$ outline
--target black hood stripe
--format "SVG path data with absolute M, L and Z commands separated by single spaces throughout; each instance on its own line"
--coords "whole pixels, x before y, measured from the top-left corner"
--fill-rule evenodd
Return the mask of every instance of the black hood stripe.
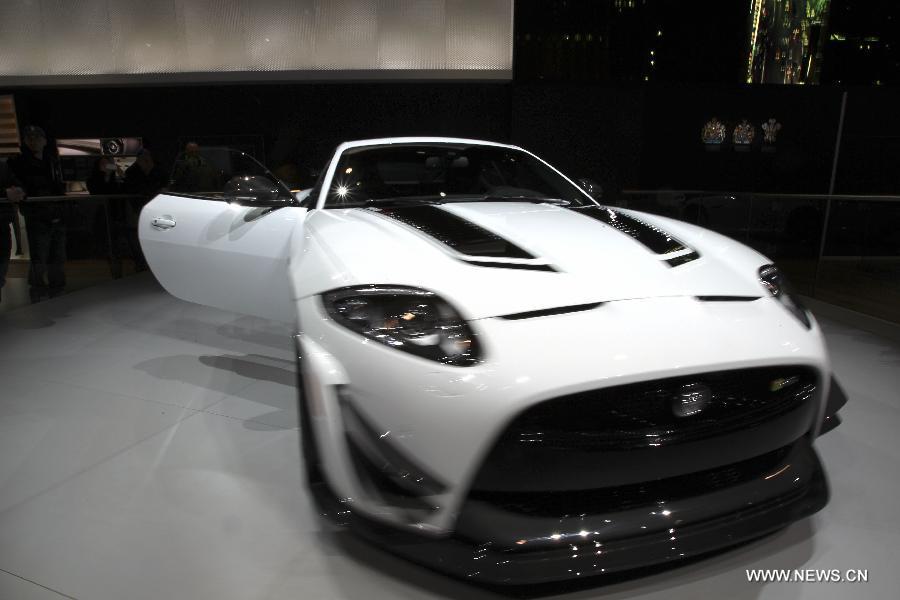
M 602 222 L 631 237 L 655 253 L 662 255 L 685 250 L 687 246 L 672 236 L 658 228 L 632 217 L 605 207 L 590 206 L 592 207 L 573 207 L 572 209 L 586 216 Z
M 450 247 L 460 253 L 470 256 L 498 258 L 535 259 L 536 257 L 508 240 L 461 217 L 432 205 L 416 205 L 368 209 L 394 219 L 412 227 Z

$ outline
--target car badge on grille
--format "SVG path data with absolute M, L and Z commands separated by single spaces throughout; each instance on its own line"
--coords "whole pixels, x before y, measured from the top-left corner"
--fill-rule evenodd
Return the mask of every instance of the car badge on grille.
M 671 408 L 674 415 L 679 418 L 692 416 L 698 414 L 708 407 L 712 395 L 709 387 L 703 384 L 697 383 L 684 384 L 672 400 Z
M 770 392 L 776 392 L 781 390 L 799 381 L 799 377 L 795 376 L 793 376 L 786 378 L 779 378 L 771 381 L 769 386 Z

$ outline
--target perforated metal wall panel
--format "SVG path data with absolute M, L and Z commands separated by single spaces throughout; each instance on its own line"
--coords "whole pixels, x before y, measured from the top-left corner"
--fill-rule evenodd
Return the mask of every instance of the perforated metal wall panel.
M 1 0 L 0 5 L 0 85 L 59 82 L 327 78 L 511 78 L 513 0 Z

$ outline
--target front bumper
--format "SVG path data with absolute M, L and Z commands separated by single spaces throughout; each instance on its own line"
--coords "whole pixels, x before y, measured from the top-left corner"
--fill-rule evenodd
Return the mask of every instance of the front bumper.
M 754 538 L 815 512 L 827 503 L 828 493 L 821 465 L 811 445 L 826 411 L 828 361 L 818 330 L 805 331 L 782 307 L 766 300 L 726 306 L 676 298 L 624 302 L 593 312 L 522 321 L 482 320 L 477 325 L 489 343 L 490 361 L 464 370 L 430 363 L 358 337 L 325 319 L 315 299 L 301 301 L 302 347 L 312 419 L 327 486 L 341 501 L 325 511 L 348 517 L 355 531 L 402 556 L 456 576 L 497 584 L 530 584 L 633 569 L 710 552 Z M 739 428 L 694 432 L 696 440 L 654 440 L 645 447 L 571 449 L 557 457 L 552 443 L 520 460 L 505 452 L 493 461 L 491 449 L 521 416 L 562 395 L 577 400 L 595 390 L 652 386 L 628 402 L 651 398 L 658 382 L 678 388 L 699 378 L 711 384 L 708 372 L 770 371 L 773 365 L 806 373 L 816 389 L 813 397 L 774 413 L 763 422 L 742 421 Z M 550 428 L 540 428 L 541 435 L 560 434 L 564 451 L 571 437 L 565 423 L 609 423 L 608 415 L 581 410 Z M 610 343 L 600 346 L 587 342 L 586 331 L 603 331 Z M 775 372 L 762 378 L 763 383 L 795 379 Z M 529 496 L 525 502 L 509 501 L 509 494 Z M 617 502 L 623 492 L 633 493 L 629 502 Z M 634 335 L 634 323 L 640 323 L 644 335 Z M 547 370 L 547 357 L 557 357 Z
M 750 369 L 782 364 L 808 366 L 824 376 L 830 369 L 818 328 L 806 330 L 774 300 L 762 299 L 752 302 L 700 302 L 691 298 L 662 298 L 616 302 L 591 311 L 522 320 L 484 319 L 472 324 L 484 341 L 486 361 L 467 369 L 442 365 L 390 348 L 349 331 L 327 318 L 318 298 L 308 297 L 297 303 L 303 332 L 300 338 L 312 399 L 312 420 L 323 464 L 323 472 L 339 497 L 352 499 L 354 511 L 396 526 L 441 535 L 453 531 L 467 494 L 493 444 L 517 414 L 551 398 L 633 383 L 728 369 Z M 337 390 L 354 399 L 353 406 L 395 448 L 445 487 L 427 501 L 437 509 L 411 515 L 407 508 L 394 505 L 366 492 L 356 474 L 346 438 L 346 424 Z M 799 433 L 758 450 L 758 454 L 797 439 Z M 680 466 L 702 470 L 707 465 L 688 462 Z M 754 455 L 755 448 L 744 448 L 741 459 Z M 827 393 L 828 379 L 819 382 L 822 394 Z M 822 417 L 811 415 L 806 429 Z
M 675 561 L 733 546 L 771 532 L 818 511 L 827 503 L 829 494 L 822 466 L 806 435 L 783 450 L 769 466 L 755 462 L 756 471 L 748 481 L 709 493 L 671 501 L 662 496 L 655 503 L 622 511 L 597 514 L 530 514 L 471 498 L 464 503 L 453 536 L 437 540 L 386 526 L 356 514 L 350 523 L 359 534 L 409 560 L 461 578 L 488 584 L 522 585 L 607 574 Z

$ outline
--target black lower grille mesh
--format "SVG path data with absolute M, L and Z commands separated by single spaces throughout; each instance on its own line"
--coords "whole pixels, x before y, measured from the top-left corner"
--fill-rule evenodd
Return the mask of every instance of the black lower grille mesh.
M 751 428 L 800 407 L 814 396 L 817 383 L 815 370 L 806 367 L 784 366 L 722 371 L 643 382 L 568 395 L 537 404 L 515 419 L 498 441 L 498 447 L 539 447 L 546 448 L 615 451 L 664 446 L 722 435 L 732 431 Z M 705 399 L 702 407 L 693 414 L 679 415 L 679 405 L 686 390 L 704 389 Z
M 508 511 L 527 515 L 560 517 L 572 515 L 609 513 L 706 494 L 742 483 L 763 476 L 779 466 L 790 451 L 790 445 L 754 458 L 722 467 L 654 481 L 592 490 L 553 492 L 504 492 L 472 491 L 469 496 L 471 500 L 483 501 Z

